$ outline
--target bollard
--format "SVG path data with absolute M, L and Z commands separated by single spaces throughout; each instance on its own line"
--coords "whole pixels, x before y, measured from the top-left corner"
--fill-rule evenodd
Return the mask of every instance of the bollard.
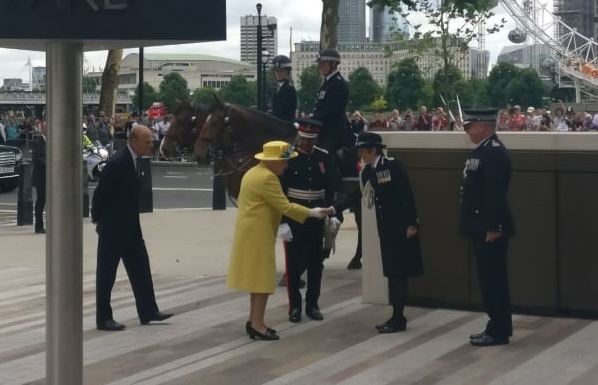
M 213 184 L 212 207 L 213 210 L 226 210 L 226 191 L 225 180 L 224 176 L 220 175 L 218 163 L 219 163 L 219 157 L 214 160 L 213 176 Z
M 33 218 L 32 177 L 32 164 L 27 162 L 23 162 L 17 166 L 19 175 L 17 207 L 17 226 L 33 225 Z
M 89 181 L 87 169 L 87 163 L 84 159 L 83 164 L 83 168 L 82 172 L 83 172 L 82 178 L 83 192 L 83 218 L 89 218 L 90 214 L 90 210 L 89 185 Z
M 144 213 L 153 212 L 153 195 L 152 186 L 151 163 L 151 157 L 143 157 L 141 162 L 142 174 L 140 181 L 139 209 L 139 213 Z

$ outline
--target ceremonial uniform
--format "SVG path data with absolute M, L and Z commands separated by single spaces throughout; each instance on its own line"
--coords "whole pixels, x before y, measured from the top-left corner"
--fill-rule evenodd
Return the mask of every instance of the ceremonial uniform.
M 276 89 L 273 93 L 270 103 L 271 105 L 271 114 L 280 119 L 291 122 L 295 120 L 295 116 L 297 107 L 297 98 L 295 89 L 288 79 L 278 82 Z
M 313 310 L 319 310 L 318 303 L 323 268 L 322 259 L 322 253 L 324 230 L 324 222 L 315 218 L 309 218 L 302 224 L 284 216 L 283 222 L 289 224 L 293 240 L 285 242 L 287 288 L 289 299 L 289 314 L 294 312 L 295 319 L 301 314 L 302 304 L 300 289 L 300 278 L 305 267 L 307 271 L 307 290 L 305 300 L 306 304 L 305 309 L 307 315 L 311 317 Z M 333 202 L 335 193 L 340 189 L 340 179 L 333 160 L 326 150 L 316 147 L 308 153 L 297 146 L 294 150 L 299 153 L 298 157 L 288 162 L 288 166 L 281 178 L 282 187 L 290 202 L 297 203 L 310 208 L 330 206 Z M 301 136 L 308 128 L 300 123 L 299 132 Z
M 514 222 L 508 203 L 507 194 L 511 173 L 511 163 L 509 153 L 495 133 L 480 141 L 467 160 L 463 172 L 463 180 L 461 188 L 461 213 L 460 230 L 462 234 L 470 239 L 477 264 L 477 272 L 484 305 L 490 319 L 484 332 L 472 336 L 472 340 L 485 334 L 493 338 L 489 341 L 482 341 L 481 346 L 507 342 L 512 333 L 511 307 L 507 271 L 507 253 L 509 238 L 515 234 Z M 487 238 L 487 233 L 500 233 L 499 237 L 493 240 Z M 494 124 L 490 113 L 489 125 Z M 473 122 L 466 122 L 465 129 L 469 130 L 468 125 Z M 469 118 L 466 114 L 466 120 L 471 119 L 472 114 Z

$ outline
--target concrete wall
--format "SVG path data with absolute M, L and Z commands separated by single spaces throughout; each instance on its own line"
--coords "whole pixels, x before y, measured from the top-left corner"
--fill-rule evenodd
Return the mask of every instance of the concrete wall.
M 598 317 L 598 133 L 501 133 L 500 136 L 510 150 L 513 163 L 512 181 L 509 194 L 518 234 L 512 240 L 509 253 L 509 272 L 513 306 L 519 311 L 541 314 L 571 314 Z M 421 224 L 421 235 L 425 274 L 411 281 L 410 300 L 412 304 L 461 308 L 481 308 L 481 301 L 470 246 L 458 233 L 459 203 L 459 191 L 464 163 L 473 147 L 465 133 L 411 132 L 405 133 L 382 133 L 388 146 L 389 155 L 399 158 L 408 170 L 416 198 Z M 364 266 L 364 300 L 375 303 L 386 303 L 386 287 L 378 266 Z M 379 255 L 375 225 L 364 229 L 364 264 L 371 264 Z M 366 210 L 363 217 L 372 216 L 374 211 Z

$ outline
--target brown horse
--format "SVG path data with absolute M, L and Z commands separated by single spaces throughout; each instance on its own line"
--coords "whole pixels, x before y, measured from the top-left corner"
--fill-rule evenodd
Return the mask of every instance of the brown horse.
M 209 114 L 207 105 L 202 105 L 195 107 L 187 102 L 179 102 L 175 114 L 174 114 L 168 131 L 165 135 L 160 145 L 160 154 L 165 158 L 174 158 L 192 154 L 194 145 L 197 140 L 199 132 L 204 124 Z
M 216 102 L 211 108 L 211 112 L 200 131 L 194 150 L 194 155 L 199 159 L 205 159 L 210 152 L 215 156 L 217 175 L 225 176 L 229 196 L 234 199 L 238 198 L 241 178 L 247 170 L 257 163 L 254 157 L 256 153 L 261 152 L 264 143 L 274 140 L 282 140 L 291 143 L 295 141 L 297 134 L 296 128 L 289 122 L 281 120 L 273 116 L 254 109 L 224 102 L 215 97 Z

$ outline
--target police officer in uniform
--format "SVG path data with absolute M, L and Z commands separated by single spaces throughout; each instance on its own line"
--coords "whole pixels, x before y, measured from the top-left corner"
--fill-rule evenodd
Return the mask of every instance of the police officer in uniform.
M 305 299 L 305 310 L 308 317 L 314 320 L 324 320 L 318 304 L 322 276 L 323 262 L 321 256 L 323 244 L 324 222 L 320 220 L 308 218 L 303 225 L 287 217 L 283 217 L 280 234 L 285 242 L 287 289 L 289 300 L 289 321 L 294 323 L 301 322 L 302 300 L 300 289 L 300 277 L 304 269 L 307 268 L 307 289 Z M 333 202 L 335 193 L 340 189 L 340 180 L 334 163 L 326 150 L 315 146 L 322 126 L 321 122 L 311 119 L 297 120 L 299 140 L 294 150 L 298 152 L 299 156 L 288 162 L 288 167 L 280 178 L 283 190 L 291 202 L 298 203 L 310 208 L 330 206 Z M 338 218 L 334 217 L 329 220 L 336 226 L 340 225 Z
M 270 100 L 270 113 L 280 119 L 291 122 L 295 120 L 296 115 L 297 101 L 296 90 L 289 80 L 291 68 L 292 68 L 291 61 L 287 56 L 279 55 L 272 60 L 272 65 L 277 83 L 276 89 L 274 91 Z
M 463 180 L 461 188 L 461 218 L 460 229 L 462 234 L 470 239 L 477 264 L 477 272 L 485 309 L 490 318 L 484 331 L 470 336 L 470 343 L 475 346 L 488 346 L 508 344 L 512 331 L 511 307 L 507 271 L 507 251 L 510 237 L 515 234 L 514 223 L 509 206 L 507 195 L 511 173 L 511 161 L 508 151 L 495 133 L 497 114 L 497 110 L 466 110 L 463 127 L 473 143 L 477 145 L 466 162 L 463 172 Z
M 388 283 L 389 301 L 393 309 L 393 315 L 384 323 L 376 326 L 379 333 L 394 333 L 406 330 L 407 321 L 403 313 L 407 296 L 408 278 L 423 274 L 423 266 L 420 248 L 415 200 L 406 171 L 398 160 L 384 156 L 383 151 L 385 147 L 379 134 L 372 132 L 363 132 L 358 135 L 356 145 L 358 153 L 364 164 L 359 177 L 363 197 L 367 206 L 375 208 L 383 271 Z M 355 195 L 340 200 L 334 204 L 334 212 L 341 212 L 352 204 L 356 200 Z
M 349 89 L 346 81 L 339 72 L 338 66 L 341 62 L 339 53 L 333 49 L 325 49 L 318 54 L 316 59 L 320 73 L 324 77 L 324 81 L 316 95 L 317 100 L 311 117 L 323 123 L 323 128 L 320 134 L 319 142 L 319 146 L 328 150 L 332 155 L 338 149 L 344 146 L 348 147 L 352 147 L 355 139 L 348 127 L 348 123 L 346 117 L 346 107 L 349 95 Z

